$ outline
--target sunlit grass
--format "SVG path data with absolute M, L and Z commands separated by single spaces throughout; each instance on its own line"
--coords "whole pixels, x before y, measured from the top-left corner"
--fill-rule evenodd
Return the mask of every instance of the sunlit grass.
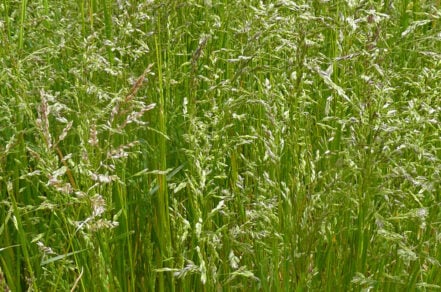
M 47 291 L 261 291 L 432 290 L 441 289 L 439 232 L 441 183 L 440 98 L 440 6 L 433 1 L 273 1 L 92 1 L 60 2 L 23 1 L 3 1 L 0 6 L 0 261 L 0 289 Z

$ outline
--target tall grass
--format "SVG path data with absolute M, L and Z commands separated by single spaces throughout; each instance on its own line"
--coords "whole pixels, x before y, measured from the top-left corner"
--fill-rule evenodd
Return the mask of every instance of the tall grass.
M 82 1 L 61 3 L 4 0 L 0 8 L 0 203 L 0 289 L 46 291 L 245 291 L 441 290 L 439 230 L 441 182 L 440 65 L 439 3 L 430 1 L 216 1 Z

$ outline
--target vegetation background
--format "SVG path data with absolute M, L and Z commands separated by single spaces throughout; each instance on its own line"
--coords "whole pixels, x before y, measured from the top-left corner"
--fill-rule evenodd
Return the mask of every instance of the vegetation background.
M 441 1 L 407 0 L 253 1 L 204 0 L 119 1 L 103 0 L 52 1 L 3 0 L 0 6 L 0 285 L 3 291 L 303 291 L 432 291 L 441 289 L 441 175 L 441 44 Z

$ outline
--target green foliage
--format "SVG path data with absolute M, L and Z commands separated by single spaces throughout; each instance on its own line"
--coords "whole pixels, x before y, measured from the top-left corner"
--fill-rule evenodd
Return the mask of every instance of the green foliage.
M 422 290 L 441 289 L 440 207 L 441 179 L 440 24 L 441 7 L 433 1 L 146 1 L 14 1 L 0 2 L 0 278 L 0 289 L 46 291 L 261 291 L 315 291 Z

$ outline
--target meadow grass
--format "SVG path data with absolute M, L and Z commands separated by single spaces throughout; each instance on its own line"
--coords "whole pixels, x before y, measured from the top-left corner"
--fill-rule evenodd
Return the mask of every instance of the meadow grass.
M 440 239 L 441 149 L 441 58 L 440 1 L 214 1 L 134 1 L 37 1 L 13 0 L 0 2 L 0 289 L 7 291 L 269 291 L 433 291 L 441 289 Z

